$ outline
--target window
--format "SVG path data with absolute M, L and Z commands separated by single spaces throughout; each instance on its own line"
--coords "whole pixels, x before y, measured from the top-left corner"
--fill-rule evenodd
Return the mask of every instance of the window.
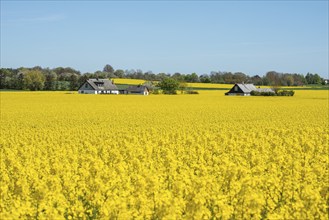
M 88 88 L 88 83 L 85 83 L 85 88 Z
M 234 89 L 235 92 L 239 91 L 238 90 L 238 86 L 235 86 Z

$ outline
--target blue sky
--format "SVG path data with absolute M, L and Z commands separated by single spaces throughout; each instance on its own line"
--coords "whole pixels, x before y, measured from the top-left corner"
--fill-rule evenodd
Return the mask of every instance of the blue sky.
M 11 68 L 40 66 L 53 68 L 59 66 L 75 68 L 83 73 L 101 70 L 108 63 L 116 69 L 139 69 L 146 71 L 173 73 L 177 72 L 186 73 L 208 74 L 212 71 L 240 71 L 250 75 L 263 75 L 268 71 L 274 70 L 279 72 L 298 73 L 317 73 L 328 79 L 328 1 L 177 1 L 17 1 L 1 1 L 1 67 Z

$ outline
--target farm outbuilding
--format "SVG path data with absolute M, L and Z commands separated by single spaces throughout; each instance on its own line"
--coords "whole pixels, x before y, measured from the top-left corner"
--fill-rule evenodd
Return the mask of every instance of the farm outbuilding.
M 149 90 L 146 86 L 140 85 L 136 86 L 129 86 L 126 90 L 126 94 L 130 94 L 145 95 L 149 95 Z
M 111 80 L 107 79 L 88 79 L 79 87 L 78 92 L 78 93 L 83 94 L 119 94 L 119 91 L 117 87 Z
M 246 84 L 243 83 L 239 84 L 235 84 L 229 92 L 225 93 L 225 95 L 232 96 L 250 96 L 250 94 L 252 91 L 263 92 L 275 92 L 272 89 L 268 88 L 257 88 L 252 84 Z

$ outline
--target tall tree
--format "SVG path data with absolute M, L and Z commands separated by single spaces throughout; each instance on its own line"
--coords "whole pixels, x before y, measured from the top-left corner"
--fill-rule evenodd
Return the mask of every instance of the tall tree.
M 103 69 L 103 72 L 112 73 L 114 73 L 114 69 L 111 65 L 107 64 L 106 64 Z
M 263 81 L 262 83 L 262 79 L 259 75 L 255 75 L 250 78 L 250 79 L 252 82 L 253 83 L 256 85 L 262 85 Z
M 273 89 L 277 92 L 282 84 L 281 79 L 281 75 L 283 75 L 279 73 L 274 71 L 269 71 L 271 72 L 267 72 L 265 77 L 267 78 L 269 84 L 272 88 Z
M 199 82 L 199 76 L 195 73 L 191 73 L 193 74 L 189 74 L 185 75 L 185 81 L 188 82 L 193 82 L 191 83 Z
M 210 75 L 211 82 L 214 83 L 225 83 L 224 79 L 223 78 L 223 73 L 219 71 L 218 72 L 214 71 L 212 71 Z
M 179 88 L 179 82 L 172 78 L 168 78 L 170 77 L 163 79 L 158 85 L 158 87 L 162 90 L 163 90 L 164 95 L 165 94 L 177 94 L 177 92 L 176 92 Z
M 172 77 L 174 79 L 180 82 L 183 82 L 184 80 L 184 75 L 180 74 L 182 73 L 177 72 L 173 74 Z
M 9 81 L 12 77 L 12 76 L 11 72 L 7 69 L 1 68 L 0 71 L 0 89 L 6 89 L 10 87 L 9 82 Z
M 39 70 L 30 70 L 26 72 L 24 76 L 24 83 L 26 87 L 27 88 L 32 91 L 38 90 L 42 90 L 44 86 L 45 78 L 41 71 Z
M 77 90 L 79 86 L 78 76 L 76 74 L 72 74 L 70 77 L 70 90 L 73 91 Z
M 210 83 L 211 81 L 210 77 L 206 74 L 202 75 L 199 77 L 201 83 Z
M 55 72 L 51 71 L 50 71 L 45 74 L 45 78 L 44 89 L 47 90 L 56 90 L 56 86 L 57 76 Z
M 117 69 L 116 71 L 115 69 L 114 75 L 119 78 L 124 78 L 124 74 L 125 74 L 123 70 L 121 69 Z
M 283 74 L 282 79 L 282 85 L 287 86 L 292 86 L 294 83 L 294 79 L 292 74 L 291 74 L 285 73 L 287 74 Z

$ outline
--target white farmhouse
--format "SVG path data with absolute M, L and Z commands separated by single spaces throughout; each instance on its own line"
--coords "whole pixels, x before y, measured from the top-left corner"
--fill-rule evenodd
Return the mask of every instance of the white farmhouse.
M 112 81 L 108 79 L 88 79 L 79 87 L 78 92 L 78 93 L 83 94 L 119 94 L 119 91 L 116 85 L 112 83 Z

